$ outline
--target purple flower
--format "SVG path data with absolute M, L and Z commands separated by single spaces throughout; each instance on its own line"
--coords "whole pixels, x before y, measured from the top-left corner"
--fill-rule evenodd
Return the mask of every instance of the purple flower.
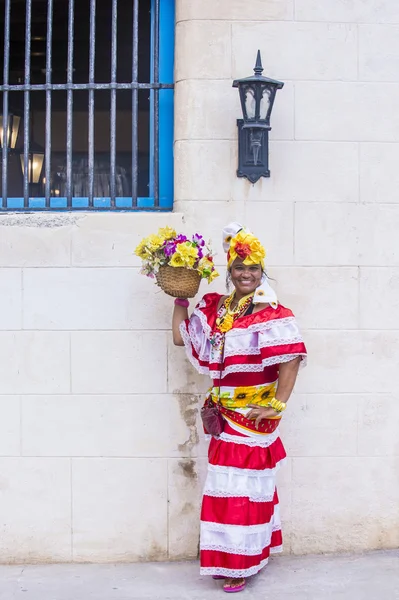
M 176 244 L 183 243 L 187 241 L 188 241 L 188 239 L 185 235 L 181 234 L 180 234 L 174 239 L 174 243 Z
M 170 257 L 175 253 L 176 249 L 176 243 L 173 239 L 172 241 L 166 241 L 164 244 L 163 248 L 165 256 Z
M 206 246 L 205 245 L 205 241 L 201 235 L 196 233 L 196 234 L 193 235 L 192 241 L 200 247 Z
M 198 247 L 197 251 L 198 253 L 198 259 L 202 259 L 204 255 L 203 256 L 203 252 L 201 248 L 202 247 Z

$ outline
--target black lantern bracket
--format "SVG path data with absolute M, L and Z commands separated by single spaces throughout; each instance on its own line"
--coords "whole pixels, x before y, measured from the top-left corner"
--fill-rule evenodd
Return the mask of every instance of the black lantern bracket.
M 235 80 L 232 86 L 238 88 L 239 92 L 243 118 L 237 120 L 238 132 L 238 162 L 237 177 L 246 177 L 253 185 L 262 177 L 270 177 L 269 162 L 269 143 L 270 119 L 277 90 L 284 86 L 283 82 L 267 78 L 262 76 L 263 69 L 260 50 L 258 50 L 253 76 L 242 79 Z

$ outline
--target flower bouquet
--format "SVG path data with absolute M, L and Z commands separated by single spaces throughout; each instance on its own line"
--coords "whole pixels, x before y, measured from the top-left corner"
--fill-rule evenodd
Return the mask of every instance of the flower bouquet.
M 206 279 L 210 283 L 219 275 L 215 268 L 210 248 L 200 234 L 196 234 L 189 238 L 182 234 L 177 235 L 176 231 L 169 227 L 159 228 L 158 234 L 153 234 L 143 239 L 135 249 L 135 253 L 143 262 L 141 273 L 149 277 L 155 278 L 158 285 L 169 295 L 175 297 L 192 298 L 197 294 L 201 279 Z

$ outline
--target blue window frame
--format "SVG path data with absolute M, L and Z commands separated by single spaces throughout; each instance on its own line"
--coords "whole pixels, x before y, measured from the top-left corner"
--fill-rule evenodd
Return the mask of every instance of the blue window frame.
M 0 0 L 3 21 L 0 26 L 4 31 L 3 78 L 0 87 L 3 98 L 3 114 L 0 125 L 1 159 L 1 210 L 165 210 L 173 208 L 173 92 L 175 10 L 174 0 L 114 0 L 47 0 L 47 11 L 43 12 L 43 0 L 26 0 L 26 15 L 23 32 L 18 28 L 22 27 L 10 0 Z M 126 103 L 127 94 L 131 100 L 131 151 L 118 151 L 118 135 L 123 110 L 119 111 L 118 102 Z M 109 106 L 109 152 L 98 151 L 96 134 L 98 122 L 97 105 Z M 74 122 L 84 95 L 86 97 L 87 147 L 76 150 L 74 144 L 78 125 Z M 53 142 L 56 131 L 54 116 L 58 106 L 58 123 L 65 115 L 64 152 Z M 33 47 L 40 37 L 34 30 L 43 14 L 42 52 Z M 17 177 L 16 164 L 20 169 L 20 194 L 12 193 L 12 177 Z M 16 48 L 13 39 L 23 39 L 23 65 L 17 66 L 15 57 L 20 56 L 22 47 Z M 129 62 L 122 52 L 130 50 L 130 80 L 119 68 Z M 43 165 L 39 179 L 35 181 L 34 164 L 42 155 Z M 109 44 L 100 29 L 109 22 Z M 89 63 L 86 75 L 77 68 L 83 62 Z M 12 124 L 21 124 L 16 136 L 11 136 Z M 39 146 L 35 138 L 41 123 L 43 129 Z M 130 21 L 130 45 L 126 38 L 126 21 Z M 39 117 L 39 126 L 32 121 L 35 110 Z M 81 23 L 86 21 L 87 31 L 82 33 Z M 3 122 L 9 126 L 3 136 Z M 104 45 L 108 48 L 109 57 L 104 55 Z M 105 75 L 106 65 L 110 75 Z

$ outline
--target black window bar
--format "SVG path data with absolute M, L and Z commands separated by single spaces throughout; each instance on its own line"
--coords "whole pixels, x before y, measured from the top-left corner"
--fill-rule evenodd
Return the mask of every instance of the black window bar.
M 74 65 L 76 58 L 82 61 L 82 55 L 76 57 L 74 40 L 76 9 L 84 0 L 47 0 L 46 14 L 45 65 L 45 82 L 39 83 L 32 82 L 31 73 L 32 49 L 32 21 L 38 0 L 25 0 L 24 61 L 23 77 L 19 77 L 17 83 L 10 82 L 10 51 L 12 20 L 11 16 L 12 0 L 0 0 L 0 6 L 4 5 L 4 48 L 3 79 L 0 89 L 3 95 L 2 136 L 2 210 L 14 210 L 9 204 L 9 158 L 13 150 L 11 146 L 11 124 L 10 94 L 23 93 L 23 159 L 21 153 L 21 166 L 23 163 L 23 210 L 30 210 L 30 197 L 29 174 L 32 170 L 31 94 L 38 92 L 45 93 L 44 176 L 43 186 L 44 206 L 38 210 L 51 210 L 52 144 L 52 112 L 53 92 L 64 92 L 66 96 L 66 128 L 65 209 L 96 210 L 94 183 L 95 159 L 95 93 L 101 91 L 110 91 L 109 170 L 109 209 L 138 209 L 139 161 L 139 90 L 146 90 L 151 99 L 150 119 L 152 132 L 149 143 L 152 144 L 150 172 L 152 176 L 153 205 L 145 208 L 160 210 L 159 183 L 159 90 L 175 88 L 173 83 L 159 83 L 160 47 L 159 43 L 160 27 L 160 0 L 151 0 L 148 4 L 151 8 L 151 75 L 149 82 L 139 82 L 139 0 L 130 0 L 132 19 L 131 36 L 131 81 L 119 81 L 117 76 L 118 70 L 118 6 L 122 0 L 108 0 L 111 4 L 110 81 L 96 81 L 96 12 L 105 0 L 86 0 L 90 14 L 89 22 L 88 73 L 87 82 L 77 82 L 74 78 Z M 116 133 L 117 111 L 117 92 L 131 90 L 132 133 L 131 138 L 131 196 L 128 204 L 117 207 L 116 173 L 117 137 Z M 87 162 L 88 191 L 86 207 L 73 206 L 73 143 L 74 93 L 86 90 L 88 97 L 87 115 L 88 119 Z M 54 39 L 53 18 L 55 5 L 62 1 L 67 8 L 66 80 L 61 83 L 53 82 L 53 59 Z

